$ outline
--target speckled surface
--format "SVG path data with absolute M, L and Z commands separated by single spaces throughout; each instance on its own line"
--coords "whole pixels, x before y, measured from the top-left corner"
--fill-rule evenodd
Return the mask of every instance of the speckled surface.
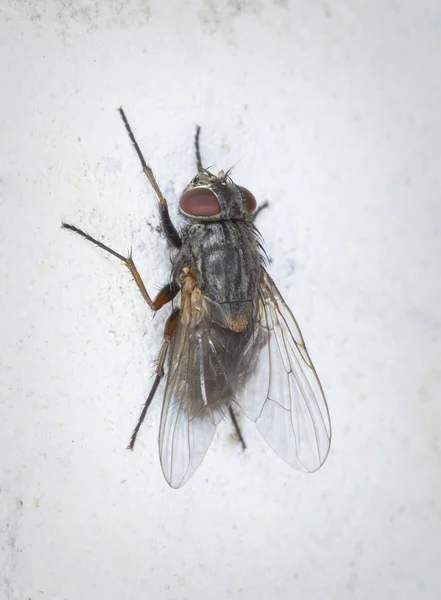
M 434 600 L 441 596 L 441 404 L 440 329 L 441 191 L 441 10 L 438 2 L 199 1 L 41 2 L 4 1 L 0 9 L 0 61 L 2 77 L 0 100 L 0 303 L 0 600 L 156 599 L 371 599 Z M 243 424 L 250 450 L 241 455 L 227 425 L 222 425 L 199 471 L 181 491 L 172 491 L 162 478 L 157 447 L 161 397 L 155 398 L 134 454 L 124 450 L 151 380 L 165 315 L 153 319 L 126 271 L 111 258 L 59 227 L 61 220 L 71 221 L 123 253 L 131 247 L 149 290 L 162 285 L 170 268 L 165 244 L 158 235 L 155 204 L 115 108 L 123 107 L 171 205 L 194 173 L 192 139 L 195 123 L 201 124 L 204 161 L 225 169 L 237 162 L 234 179 L 271 204 L 259 223 L 272 262 L 271 273 L 298 318 L 330 403 L 334 437 L 330 457 L 321 471 L 309 477 L 295 472 L 276 457 L 248 422 Z

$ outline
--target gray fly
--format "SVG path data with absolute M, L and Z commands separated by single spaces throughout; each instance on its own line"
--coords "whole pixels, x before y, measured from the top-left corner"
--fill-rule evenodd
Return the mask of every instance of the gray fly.
M 153 300 L 149 295 L 131 256 L 125 257 L 71 224 L 62 223 L 63 227 L 75 232 L 122 261 L 130 271 L 145 301 L 155 312 L 178 296 L 178 300 L 167 320 L 156 369 L 156 377 L 130 441 L 129 448 L 133 449 L 138 432 L 161 380 L 167 372 L 159 435 L 159 453 L 164 476 L 172 488 L 184 486 L 200 465 L 211 443 L 218 424 L 229 414 L 244 449 L 244 442 L 233 407 L 240 409 L 256 426 L 263 437 L 279 456 L 296 469 L 306 472 L 316 471 L 325 461 L 330 447 L 331 429 L 328 410 L 322 387 L 307 350 L 298 324 L 267 271 L 260 235 L 253 223 L 258 212 L 256 200 L 250 191 L 238 185 L 222 170 L 216 175 L 203 168 L 199 148 L 199 127 L 195 137 L 197 173 L 180 196 L 179 207 L 186 224 L 180 232 L 175 228 L 169 215 L 167 202 L 135 139 L 124 111 L 120 108 L 120 115 L 146 175 L 158 198 L 163 233 L 172 249 L 172 270 L 170 279 Z

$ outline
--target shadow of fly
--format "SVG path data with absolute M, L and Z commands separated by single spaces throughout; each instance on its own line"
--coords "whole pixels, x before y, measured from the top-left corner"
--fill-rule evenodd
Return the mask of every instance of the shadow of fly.
M 300 471 L 313 472 L 323 464 L 329 451 L 331 435 L 329 415 L 323 391 L 297 323 L 268 272 L 260 235 L 254 224 L 259 209 L 252 193 L 232 180 L 227 172 L 212 173 L 202 165 L 199 143 L 200 127 L 196 130 L 195 145 L 197 173 L 180 195 L 179 208 L 186 225 L 179 232 L 170 218 L 167 202 L 150 167 L 146 162 L 122 108 L 119 112 L 145 174 L 157 197 L 163 233 L 172 251 L 172 267 L 170 280 L 152 300 L 131 256 L 124 256 L 73 225 L 62 222 L 62 227 L 71 230 L 120 260 L 129 270 L 143 298 L 153 311 L 158 311 L 177 297 L 176 306 L 168 316 L 157 363 L 155 379 L 129 443 L 129 448 L 133 449 L 141 426 L 162 378 L 166 377 L 159 435 L 159 452 L 163 473 L 171 487 L 178 488 L 184 485 L 200 465 L 211 443 L 218 424 L 227 416 L 231 419 L 241 444 L 246 448 L 236 415 L 238 410 L 255 423 L 262 436 L 281 458 Z

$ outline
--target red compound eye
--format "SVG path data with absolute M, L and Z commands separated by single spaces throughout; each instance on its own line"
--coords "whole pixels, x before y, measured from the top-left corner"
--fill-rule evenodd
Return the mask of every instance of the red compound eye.
M 241 191 L 243 194 L 247 204 L 247 211 L 251 213 L 255 211 L 257 207 L 257 202 L 254 196 L 249 190 L 244 187 L 240 186 L 238 186 Z
M 180 207 L 183 212 L 191 216 L 198 217 L 211 217 L 220 214 L 221 208 L 218 201 L 213 193 L 208 188 L 194 188 L 186 191 L 180 198 Z

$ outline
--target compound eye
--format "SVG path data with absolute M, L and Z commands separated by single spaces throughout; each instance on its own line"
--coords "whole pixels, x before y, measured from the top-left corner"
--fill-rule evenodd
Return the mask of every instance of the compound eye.
M 247 188 L 240 186 L 238 186 L 242 193 L 246 201 L 247 207 L 248 212 L 252 213 L 256 210 L 257 206 L 257 202 L 254 196 Z
M 180 198 L 180 208 L 186 215 L 197 217 L 211 217 L 221 214 L 221 209 L 220 205 L 214 194 L 208 188 L 194 188 L 186 191 Z

